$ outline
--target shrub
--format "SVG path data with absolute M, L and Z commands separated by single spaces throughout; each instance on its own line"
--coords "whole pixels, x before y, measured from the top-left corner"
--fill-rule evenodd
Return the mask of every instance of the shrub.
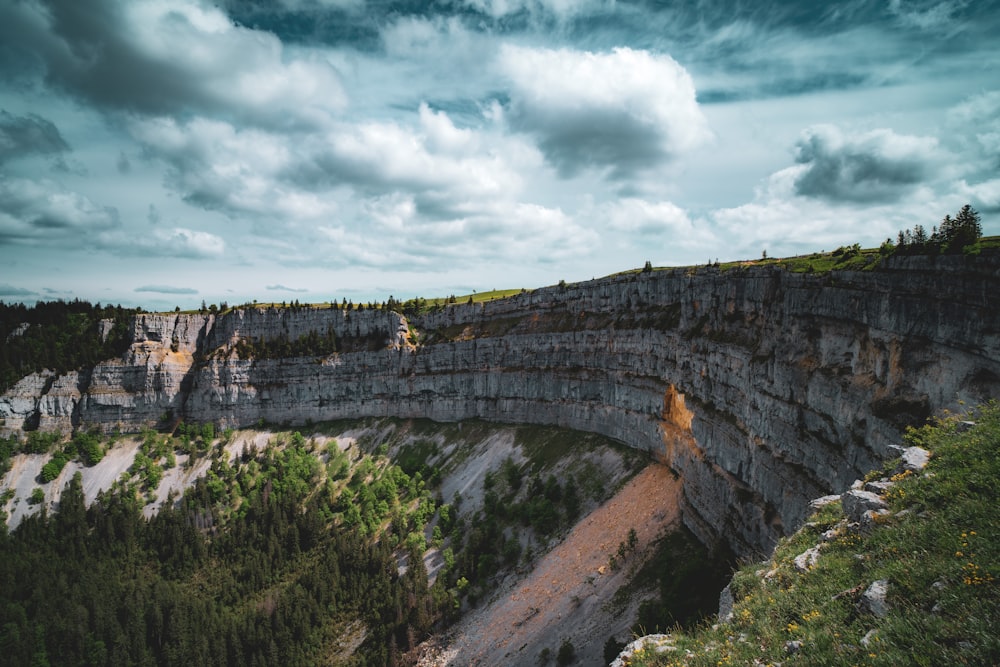
M 568 638 L 564 638 L 557 653 L 556 661 L 558 665 L 564 667 L 573 663 L 576 657 L 575 648 Z

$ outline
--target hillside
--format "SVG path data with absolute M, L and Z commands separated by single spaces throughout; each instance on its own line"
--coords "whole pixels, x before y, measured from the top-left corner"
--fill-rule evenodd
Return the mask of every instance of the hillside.
M 392 419 L 317 424 L 302 433 L 275 428 L 217 433 L 180 427 L 175 437 L 148 431 L 139 436 L 97 441 L 103 456 L 95 463 L 68 462 L 49 483 L 38 480 L 39 470 L 57 457 L 72 458 L 79 439 L 59 443 L 55 454 L 16 454 L 3 481 L 2 508 L 11 513 L 12 533 L 0 532 L 0 626 L 6 652 L 22 665 L 44 655 L 51 664 L 413 664 L 421 641 L 461 620 L 460 624 L 434 641 L 454 664 L 471 664 L 491 631 L 507 646 L 480 665 L 512 652 L 529 659 L 570 637 L 582 659 L 600 659 L 609 635 L 628 636 L 642 602 L 653 603 L 687 621 L 711 610 L 726 564 L 706 559 L 704 548 L 678 530 L 679 483 L 668 470 L 634 451 L 597 436 L 544 427 L 504 427 L 471 421 L 455 426 Z M 712 582 L 698 598 L 678 606 L 657 591 L 658 577 L 637 585 L 621 605 L 609 605 L 632 580 L 634 569 L 656 555 L 666 534 L 693 559 L 692 581 Z M 628 567 L 608 569 L 608 558 L 628 542 Z M 196 627 L 226 639 L 223 645 L 206 645 Z M 521 599 L 521 610 L 497 610 L 509 597 Z
M 647 637 L 616 664 L 620 667 L 750 665 L 995 665 L 1000 660 L 1000 501 L 1000 406 L 996 401 L 967 414 L 948 416 L 932 425 L 908 432 L 907 444 L 928 450 L 931 458 L 924 469 L 918 459 L 893 462 L 867 476 L 863 489 L 873 490 L 875 498 L 857 492 L 822 500 L 822 508 L 795 534 L 781 541 L 770 561 L 745 566 L 734 575 L 724 620 L 695 632 Z

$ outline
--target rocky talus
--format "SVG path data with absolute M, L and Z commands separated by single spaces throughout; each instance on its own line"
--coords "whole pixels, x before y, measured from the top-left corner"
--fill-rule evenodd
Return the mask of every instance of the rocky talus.
M 178 418 L 227 426 L 371 416 L 425 417 L 446 422 L 474 418 L 504 422 L 550 424 L 599 433 L 659 456 L 684 479 L 683 521 L 709 544 L 722 538 L 739 554 L 767 553 L 780 536 L 803 522 L 810 499 L 843 489 L 889 456 L 901 428 L 947 407 L 1000 394 L 1000 256 L 892 258 L 876 271 L 794 274 L 774 266 L 722 270 L 708 267 L 634 273 L 528 292 L 482 304 L 459 304 L 409 318 L 388 310 L 244 308 L 218 315 L 140 315 L 134 320 L 131 345 L 125 356 L 58 377 L 49 372 L 26 377 L 0 399 L 0 415 L 8 432 L 24 426 L 68 430 L 78 426 L 131 430 Z M 325 356 L 254 358 L 245 343 L 297 339 L 310 334 L 336 338 L 338 352 Z

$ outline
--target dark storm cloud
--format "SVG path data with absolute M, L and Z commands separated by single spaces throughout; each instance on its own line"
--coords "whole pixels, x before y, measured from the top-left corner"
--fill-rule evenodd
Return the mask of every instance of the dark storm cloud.
M 930 138 L 899 135 L 889 130 L 877 130 L 854 137 L 846 137 L 835 127 L 821 126 L 809 129 L 796 145 L 796 161 L 807 168 L 795 179 L 795 193 L 802 196 L 857 202 L 891 202 L 897 200 L 931 175 L 937 151 L 937 141 Z
M 511 120 L 513 128 L 537 135 L 541 150 L 564 178 L 574 177 L 584 169 L 611 167 L 611 180 L 621 180 L 667 160 L 671 156 L 663 145 L 663 138 L 657 128 L 646 125 L 621 113 L 597 110 L 575 114 L 571 119 L 541 114 L 515 107 Z
M 198 290 L 191 288 L 177 287 L 162 285 L 147 285 L 135 288 L 134 291 L 141 293 L 155 293 L 177 295 L 198 295 Z
M 0 39 L 6 46 L 0 53 L 0 70 L 11 72 L 29 60 L 42 72 L 47 83 L 106 109 L 124 110 L 154 115 L 196 112 L 220 115 L 240 121 L 275 126 L 313 125 L 320 115 L 343 104 L 338 77 L 332 67 L 322 60 L 298 60 L 286 57 L 276 36 L 238 27 L 216 9 L 184 4 L 169 9 L 152 3 L 121 3 L 108 0 L 43 1 L 33 2 L 3 3 L 0 7 Z M 322 100 L 313 97 L 317 86 L 326 91 Z
M 0 109 L 0 164 L 12 159 L 33 154 L 40 155 L 56 155 L 70 151 L 70 147 L 52 122 L 36 114 L 29 114 L 25 116 L 16 116 Z

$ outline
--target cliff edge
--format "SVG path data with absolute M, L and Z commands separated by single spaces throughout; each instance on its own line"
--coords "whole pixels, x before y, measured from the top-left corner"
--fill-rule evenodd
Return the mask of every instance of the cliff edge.
M 549 424 L 599 433 L 658 456 L 684 479 L 683 521 L 709 545 L 723 540 L 738 554 L 768 553 L 779 538 L 802 524 L 809 499 L 846 489 L 852 481 L 890 457 L 902 429 L 942 409 L 1000 396 L 1000 255 L 891 257 L 874 270 L 795 274 L 776 265 L 647 271 L 540 289 L 485 303 L 453 305 L 408 317 L 387 309 L 297 308 L 241 308 L 218 315 L 136 315 L 125 355 L 63 376 L 45 372 L 24 378 L 0 398 L 3 430 L 92 428 L 128 431 L 181 419 L 229 426 L 373 416 L 424 417 L 445 422 L 476 418 L 503 422 Z M 328 342 L 321 355 L 291 343 L 309 338 Z

